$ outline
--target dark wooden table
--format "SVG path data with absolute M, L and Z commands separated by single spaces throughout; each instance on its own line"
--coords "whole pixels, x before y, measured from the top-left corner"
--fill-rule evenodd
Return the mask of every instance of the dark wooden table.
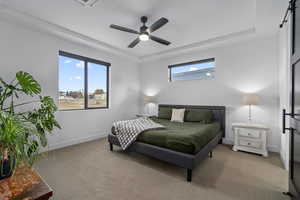
M 6 179 L 0 180 L 0 200 L 48 200 L 53 195 L 53 191 L 34 169 L 24 168 L 19 168 L 21 169 L 16 169 L 12 177 Z

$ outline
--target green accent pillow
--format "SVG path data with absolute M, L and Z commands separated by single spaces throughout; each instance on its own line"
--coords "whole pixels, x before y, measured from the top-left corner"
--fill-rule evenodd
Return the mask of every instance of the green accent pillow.
M 210 123 L 212 123 L 213 119 L 213 114 L 211 110 L 205 109 L 189 109 L 191 110 L 187 110 L 185 117 L 185 121 L 188 122 L 200 122 L 205 124 Z
M 165 119 L 169 119 L 170 121 L 172 114 L 172 108 L 170 107 L 161 107 L 159 110 L 158 114 L 158 118 Z

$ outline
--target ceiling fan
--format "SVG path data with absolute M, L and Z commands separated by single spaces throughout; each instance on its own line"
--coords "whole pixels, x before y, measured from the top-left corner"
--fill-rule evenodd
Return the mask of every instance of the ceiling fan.
M 136 31 L 132 29 L 124 27 L 117 25 L 111 24 L 110 26 L 111 28 L 126 32 L 131 33 L 139 35 L 138 36 L 133 42 L 129 44 L 128 48 L 132 48 L 136 46 L 140 41 L 146 41 L 150 39 L 161 44 L 167 45 L 171 44 L 170 42 L 160 38 L 152 35 L 153 32 L 157 30 L 163 26 L 167 23 L 168 23 L 168 19 L 167 19 L 163 17 L 158 20 L 149 27 L 148 27 L 145 25 L 148 19 L 146 16 L 142 16 L 141 18 L 141 22 L 144 24 L 140 27 L 140 31 Z

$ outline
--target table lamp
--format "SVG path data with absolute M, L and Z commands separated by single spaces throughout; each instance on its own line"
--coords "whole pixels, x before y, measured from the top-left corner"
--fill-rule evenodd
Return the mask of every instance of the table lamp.
M 151 103 L 155 103 L 155 97 L 153 96 L 144 96 L 144 103 L 147 104 Z
M 150 115 L 152 112 L 152 115 L 154 111 L 153 110 L 155 109 L 155 105 L 154 105 L 156 102 L 156 100 L 154 96 L 144 96 L 144 102 L 146 111 L 147 112 L 145 113 Z
M 248 105 L 249 107 L 249 112 L 248 119 L 250 123 L 252 121 L 251 114 L 251 106 L 253 105 L 257 105 L 259 104 L 259 100 L 260 100 L 258 96 L 255 94 L 244 94 L 243 97 L 243 103 L 244 105 Z

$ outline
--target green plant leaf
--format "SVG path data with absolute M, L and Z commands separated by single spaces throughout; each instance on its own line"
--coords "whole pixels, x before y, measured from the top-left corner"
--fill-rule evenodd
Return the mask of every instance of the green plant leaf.
M 16 73 L 16 77 L 20 86 L 21 86 L 21 90 L 28 95 L 40 94 L 41 92 L 41 87 L 37 81 L 28 73 L 26 72 L 21 71 Z
M 4 81 L 0 78 L 0 158 L 7 155 L 15 157 L 16 165 L 21 164 L 27 164 L 32 165 L 39 155 L 39 150 L 41 146 L 47 146 L 47 134 L 52 132 L 56 128 L 61 128 L 55 118 L 55 112 L 58 111 L 54 101 L 51 97 L 47 96 L 44 97 L 39 95 L 41 92 L 41 88 L 38 82 L 28 73 L 20 71 L 21 72 L 16 73 L 16 78 L 9 83 Z M 24 93 L 28 95 L 38 97 L 38 100 L 34 100 L 26 102 L 19 102 L 16 105 L 14 98 L 18 98 L 21 99 L 20 93 Z M 13 108 L 30 104 L 31 103 L 39 103 L 39 107 L 32 108 L 31 110 L 25 111 L 23 110 L 18 112 Z
M 4 89 L 3 88 L 0 84 L 0 95 L 2 93 Z
M 30 157 L 35 153 L 37 152 L 39 145 L 37 141 L 35 140 L 34 140 L 29 147 L 27 152 L 28 156 L 29 157 Z
M 42 146 L 45 147 L 46 147 L 48 143 L 47 140 L 46 135 L 44 134 L 40 134 L 40 141 Z

